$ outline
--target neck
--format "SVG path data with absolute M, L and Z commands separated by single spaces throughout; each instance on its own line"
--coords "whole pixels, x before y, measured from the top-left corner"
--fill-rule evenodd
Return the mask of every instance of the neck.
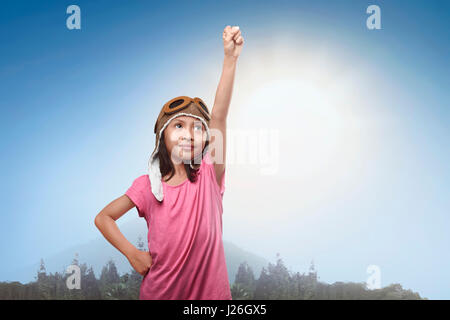
M 183 161 L 182 162 L 178 164 L 174 163 L 173 164 L 175 172 L 175 176 L 186 176 L 186 172 Z

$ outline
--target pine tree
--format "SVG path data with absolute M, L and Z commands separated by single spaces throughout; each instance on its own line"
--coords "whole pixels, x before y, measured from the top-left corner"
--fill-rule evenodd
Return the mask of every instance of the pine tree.
M 117 271 L 114 261 L 110 259 L 107 264 L 102 268 L 102 272 L 100 278 L 100 284 L 102 295 L 105 299 L 110 299 L 115 298 L 118 293 L 120 293 L 121 289 L 116 287 L 120 282 L 120 277 Z
M 137 248 L 142 251 L 149 251 L 145 248 L 145 244 L 141 235 L 139 235 L 138 238 Z
M 270 299 L 290 299 L 289 294 L 289 288 L 291 280 L 291 276 L 289 271 L 285 265 L 280 257 L 279 253 L 277 253 L 277 260 L 275 265 L 269 263 L 268 272 L 269 277 L 271 285 Z
M 77 265 L 78 267 L 79 263 L 79 259 L 78 261 L 79 254 L 77 253 L 75 253 L 75 256 L 73 260 L 72 261 L 72 265 Z
M 85 275 L 82 279 L 82 291 L 84 299 L 91 300 L 96 300 L 101 299 L 101 293 L 98 282 L 95 276 L 92 266 L 86 271 Z
M 270 299 L 270 293 L 269 295 L 270 289 L 270 280 L 269 276 L 265 267 L 263 267 L 261 271 L 260 275 L 257 281 L 256 280 L 256 285 L 254 295 L 254 299 L 257 300 L 265 300 Z
M 239 265 L 238 271 L 235 277 L 235 280 L 231 288 L 233 300 L 240 300 L 244 299 L 248 300 L 253 298 L 253 293 L 255 289 L 256 284 L 254 275 L 253 271 L 250 267 L 247 262 L 244 262 Z
M 37 275 L 36 287 L 37 291 L 37 298 L 40 299 L 44 299 L 46 300 L 51 299 L 52 295 L 52 290 L 49 278 L 46 273 L 46 270 L 44 261 L 41 257 L 40 266 Z
M 141 275 L 132 268 L 126 284 L 128 291 L 128 295 L 131 299 L 135 299 L 135 300 L 139 299 L 140 287 L 142 283 L 143 277 L 142 275 Z
M 117 283 L 121 280 L 120 279 L 116 266 L 113 260 L 111 258 L 103 268 L 102 271 L 100 278 L 100 281 L 104 283 L 110 283 L 108 284 Z
M 312 259 L 309 270 L 309 275 L 311 279 L 312 282 L 317 282 L 317 272 L 315 268 L 314 262 Z
M 40 264 L 40 265 L 37 275 L 37 280 L 39 281 L 41 279 L 45 279 L 46 275 L 46 270 L 44 261 L 41 257 Z

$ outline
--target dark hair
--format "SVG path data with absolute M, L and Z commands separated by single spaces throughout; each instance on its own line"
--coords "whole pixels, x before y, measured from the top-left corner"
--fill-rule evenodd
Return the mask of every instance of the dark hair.
M 161 176 L 163 177 L 170 173 L 170 176 L 166 179 L 169 180 L 175 174 L 175 170 L 173 164 L 166 147 L 164 140 L 164 134 L 160 136 L 159 148 L 157 155 L 159 159 L 160 165 Z M 184 165 L 188 178 L 191 182 L 195 182 L 197 178 L 199 168 L 195 169 L 192 169 L 189 164 L 184 163 Z M 202 156 L 209 143 L 210 142 L 206 141 L 204 149 L 202 151 Z

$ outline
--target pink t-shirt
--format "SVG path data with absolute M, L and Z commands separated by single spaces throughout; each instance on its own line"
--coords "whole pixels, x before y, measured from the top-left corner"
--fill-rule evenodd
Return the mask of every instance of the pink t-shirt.
M 222 239 L 222 218 L 223 210 L 222 201 L 225 188 L 225 172 L 219 187 L 209 152 L 207 152 L 202 160 L 196 182 L 191 182 L 187 179 L 177 186 L 171 186 L 163 182 L 164 199 L 160 203 L 152 194 L 148 174 L 137 177 L 125 194 L 135 203 L 139 216 L 145 218 L 148 226 L 148 246 L 153 263 L 148 272 L 143 279 L 140 289 L 140 299 L 155 300 L 232 300 Z

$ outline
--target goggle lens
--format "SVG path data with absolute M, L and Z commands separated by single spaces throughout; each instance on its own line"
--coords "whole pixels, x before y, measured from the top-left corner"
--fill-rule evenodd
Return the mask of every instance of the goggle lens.
M 185 100 L 181 99 L 179 99 L 173 102 L 169 105 L 169 109 L 173 109 L 182 104 Z
M 209 111 L 205 104 L 200 101 L 198 101 L 199 104 L 205 112 L 209 115 Z

